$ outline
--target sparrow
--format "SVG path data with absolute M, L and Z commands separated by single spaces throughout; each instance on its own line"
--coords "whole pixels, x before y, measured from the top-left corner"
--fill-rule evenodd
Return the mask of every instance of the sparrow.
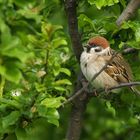
M 108 41 L 104 37 L 98 36 L 90 39 L 89 40 L 87 44 L 87 45 L 84 46 L 84 50 L 81 55 L 80 60 L 80 64 L 82 72 L 85 77 L 96 89 L 101 88 L 108 88 L 116 86 L 122 83 L 126 83 L 131 82 L 133 81 L 133 77 L 131 69 L 129 65 L 120 53 L 117 53 L 110 63 L 107 66 L 96 78 L 92 81 L 94 75 L 100 71 L 106 64 L 116 52 L 116 51 L 110 48 L 110 45 Z M 114 89 L 116 90 L 112 90 L 112 92 L 117 92 L 120 90 L 118 89 Z

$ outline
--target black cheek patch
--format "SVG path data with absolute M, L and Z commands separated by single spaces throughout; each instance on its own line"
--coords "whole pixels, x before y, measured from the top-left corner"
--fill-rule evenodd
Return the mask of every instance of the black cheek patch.
M 96 47 L 95 52 L 101 52 L 102 49 L 101 48 L 97 48 Z

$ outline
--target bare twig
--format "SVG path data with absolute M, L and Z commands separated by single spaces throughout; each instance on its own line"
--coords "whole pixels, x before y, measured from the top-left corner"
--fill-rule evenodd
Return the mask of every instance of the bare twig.
M 127 47 L 129 48 L 124 49 L 122 53 L 122 54 L 126 55 L 125 54 L 137 53 L 138 51 L 138 49 Z
M 140 85 L 140 82 L 131 82 L 127 83 L 122 83 L 116 86 L 111 87 L 107 89 L 105 88 L 96 90 L 94 92 L 94 89 L 92 93 L 89 93 L 91 97 L 92 96 L 97 96 L 101 94 L 99 93 L 106 92 L 106 89 L 108 93 L 109 92 L 111 92 L 113 90 L 125 87 L 129 87 L 136 86 Z M 63 103 L 62 104 L 63 107 L 64 105 L 69 103 L 73 101 L 74 99 L 78 97 L 82 89 L 79 90 L 79 91 L 74 94 L 74 95 L 69 98 Z
M 116 22 L 116 24 L 120 27 L 124 21 L 126 21 L 132 17 L 132 16 L 135 12 L 140 6 L 140 0 L 131 0 L 127 6 L 119 17 Z
M 113 90 L 125 87 L 129 87 L 136 86 L 140 85 L 140 82 L 130 82 L 128 83 L 122 83 L 116 86 L 111 87 L 106 90 L 109 92 Z M 95 91 L 98 93 L 100 93 L 106 91 L 105 87 L 104 89 L 101 89 Z

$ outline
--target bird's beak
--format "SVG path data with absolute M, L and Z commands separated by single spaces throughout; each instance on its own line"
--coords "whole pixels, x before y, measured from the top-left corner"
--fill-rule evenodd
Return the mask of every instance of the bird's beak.
M 82 47 L 86 48 L 90 48 L 89 44 L 87 44 Z
M 91 48 L 89 44 L 87 44 L 83 46 L 85 51 L 88 53 L 89 53 Z

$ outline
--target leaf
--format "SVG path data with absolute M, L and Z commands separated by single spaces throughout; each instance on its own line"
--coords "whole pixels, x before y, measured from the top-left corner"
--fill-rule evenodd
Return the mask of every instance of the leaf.
M 5 107 L 10 107 L 18 109 L 20 109 L 22 105 L 18 102 L 18 101 L 4 98 L 0 98 L 0 104 L 3 104 L 7 106 Z
M 25 130 L 22 128 L 17 128 L 15 132 L 16 136 L 18 140 L 29 140 L 27 138 L 27 134 Z
M 59 124 L 59 120 L 58 122 L 59 116 L 59 114 L 57 110 L 56 109 L 52 109 L 48 111 L 47 116 L 48 122 L 49 122 L 57 126 L 58 128 Z
M 6 70 L 6 68 L 5 67 L 0 65 L 0 74 L 3 75 L 5 74 Z
M 116 114 L 116 113 L 115 109 L 114 109 L 109 101 L 106 102 L 107 110 L 113 114 L 114 117 Z
M 128 104 L 132 104 L 134 102 L 135 96 L 134 94 L 127 92 L 121 95 L 121 100 L 126 103 Z
M 40 84 L 36 82 L 35 83 L 35 87 L 38 92 L 44 92 L 46 89 L 44 84 Z
M 121 49 L 124 45 L 126 43 L 122 42 L 119 44 L 119 48 Z
M 52 45 L 50 45 L 54 48 L 57 48 L 63 45 L 67 45 L 67 41 L 65 39 L 61 38 L 54 38 L 56 39 L 52 40 Z
M 129 124 L 134 125 L 134 126 L 138 124 L 139 122 L 137 118 L 132 118 L 132 116 L 129 120 Z
M 66 74 L 66 75 L 71 76 L 71 71 L 69 69 L 65 68 L 60 68 L 60 70 L 59 71 Z
M 125 8 L 126 4 L 126 1 L 124 0 L 119 0 L 123 7 Z
M 80 16 L 78 18 L 78 23 L 80 27 L 83 27 L 87 25 L 88 23 L 90 26 L 91 27 L 95 30 L 96 30 L 96 28 L 93 21 L 84 14 L 80 14 Z
M 59 91 L 66 91 L 66 88 L 59 86 L 54 86 L 54 90 L 55 89 Z
M 47 118 L 47 120 L 48 122 L 53 124 L 57 126 L 59 126 L 59 121 L 58 123 L 59 115 L 59 114 L 57 110 L 53 108 L 47 108 L 46 106 L 42 106 L 42 105 L 38 107 L 39 116 Z
M 16 123 L 20 116 L 20 112 L 16 111 L 12 111 L 8 116 L 2 118 L 2 124 L 3 128 L 7 128 L 8 126 L 13 125 Z
M 135 32 L 135 37 L 137 42 L 140 42 L 140 26 L 139 28 L 140 24 L 136 29 Z M 140 47 L 139 46 L 139 48 L 140 48 Z
M 14 67 L 14 61 L 12 66 L 10 65 L 6 66 L 8 67 L 4 66 L 0 66 L 0 74 L 6 78 L 8 80 L 15 83 L 18 83 L 19 81 L 22 77 L 22 76 L 21 72 L 18 68 Z
M 72 85 L 72 83 L 67 79 L 60 79 L 62 80 L 58 80 L 53 83 L 54 86 L 61 85 Z
M 39 13 L 39 11 L 36 7 L 36 9 L 32 9 L 27 7 L 26 8 L 24 7 L 23 9 L 19 9 L 17 12 L 18 14 L 23 16 L 28 19 L 33 19 L 37 22 L 35 23 L 40 23 L 42 18 L 42 15 L 37 14 Z
M 42 23 L 41 30 L 43 34 L 43 37 L 48 40 L 49 39 L 51 38 L 54 33 L 58 30 L 63 29 L 63 27 L 59 25 L 53 25 L 49 23 L 43 22 Z
M 2 19 L 1 17 L 0 19 L 0 25 L 1 37 L 1 41 L 3 45 L 6 44 L 8 44 L 10 42 L 12 35 L 11 37 L 10 29 L 5 23 Z
M 16 37 L 12 37 L 12 38 L 9 44 L 8 44 L 4 46 L 3 45 L 2 52 L 1 51 L 2 55 L 8 56 L 14 58 L 18 58 L 21 62 L 25 62 L 27 59 L 28 57 L 29 59 L 30 54 L 29 53 L 25 53 L 25 51 L 24 50 L 20 39 Z
M 57 108 L 61 106 L 61 101 L 64 101 L 66 99 L 64 97 L 60 96 L 61 97 L 51 98 L 45 98 L 41 103 L 41 105 L 43 105 L 47 107 L 48 108 Z
M 6 70 L 4 74 L 3 75 L 6 79 L 15 83 L 18 83 L 22 77 L 21 71 L 17 68 L 13 66 L 15 65 L 11 66 L 13 65 L 8 65 L 6 68 Z M 14 64 L 14 63 L 13 62 L 13 64 Z
M 114 5 L 114 4 L 119 2 L 119 0 L 88 0 L 88 1 L 91 5 L 95 4 L 98 9 L 102 9 L 101 8 L 106 6 L 110 6 Z
M 7 105 L 3 104 L 1 104 L 0 107 L 0 112 L 5 112 L 6 110 Z

